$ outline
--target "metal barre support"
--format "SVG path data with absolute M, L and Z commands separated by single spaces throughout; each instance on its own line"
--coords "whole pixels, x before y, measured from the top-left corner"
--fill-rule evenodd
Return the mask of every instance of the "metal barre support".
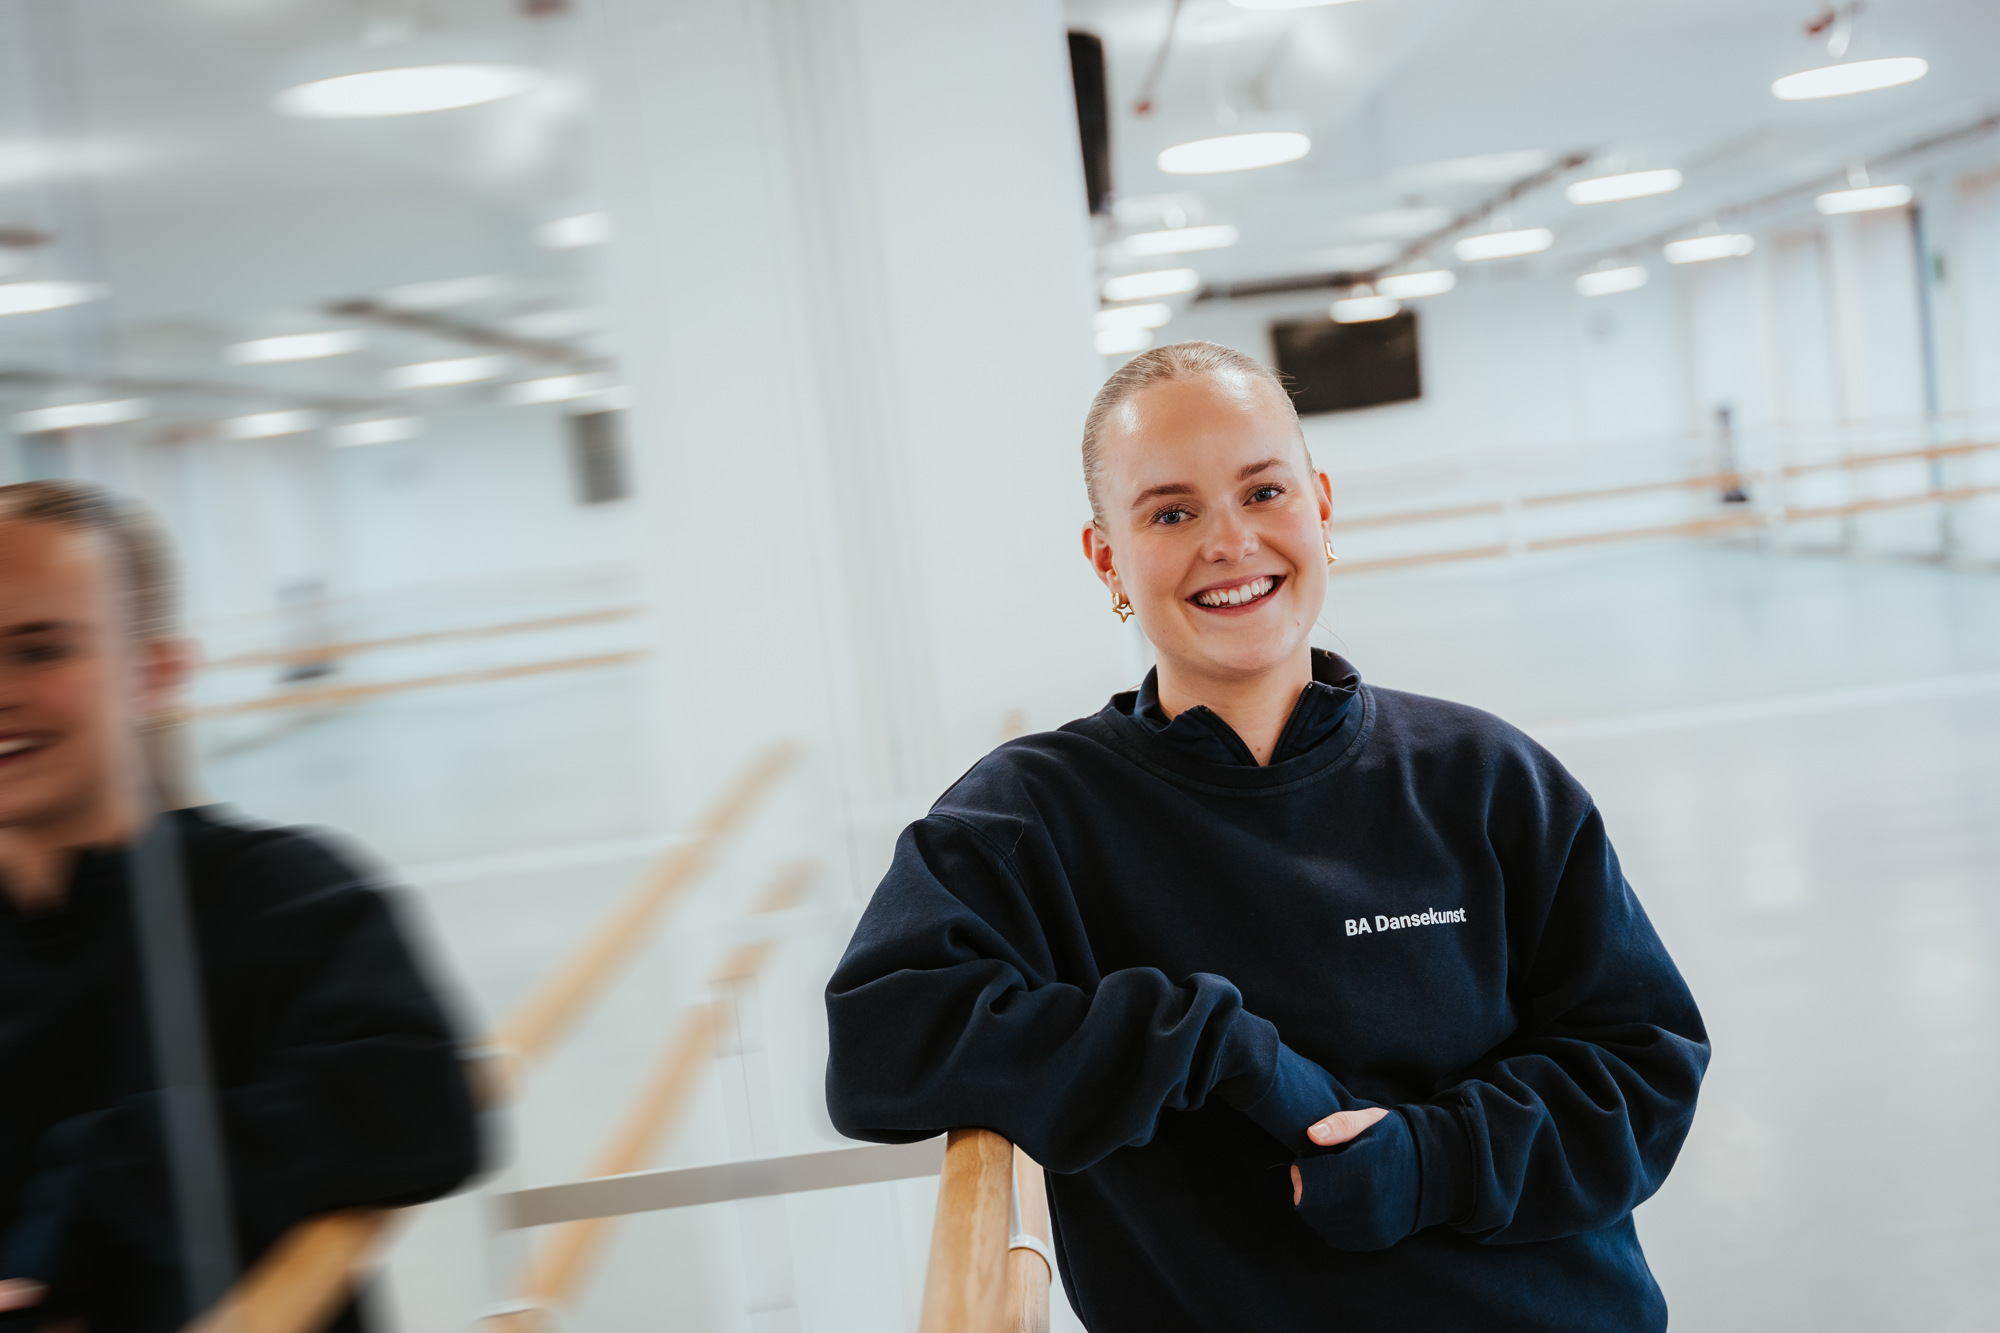
M 910 1144 L 844 1148 L 813 1153 L 634 1173 L 512 1191 L 493 1196 L 496 1227 L 507 1230 L 735 1200 L 937 1175 L 942 1168 L 945 1140 L 939 1137 Z

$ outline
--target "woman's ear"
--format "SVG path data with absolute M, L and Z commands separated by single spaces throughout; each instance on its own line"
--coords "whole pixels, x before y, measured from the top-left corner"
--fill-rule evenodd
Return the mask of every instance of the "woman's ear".
M 198 665 L 199 650 L 195 640 L 185 637 L 147 639 L 141 646 L 141 687 L 143 715 L 151 717 L 170 711 L 178 702 Z
M 1323 524 L 1331 521 L 1332 512 L 1330 479 L 1327 473 L 1321 471 L 1314 474 L 1316 494 L 1320 515 L 1320 519 Z
M 1111 576 L 1115 568 L 1114 555 L 1102 529 L 1094 521 L 1083 526 L 1082 541 L 1084 554 L 1099 578 L 1107 587 L 1111 587 Z

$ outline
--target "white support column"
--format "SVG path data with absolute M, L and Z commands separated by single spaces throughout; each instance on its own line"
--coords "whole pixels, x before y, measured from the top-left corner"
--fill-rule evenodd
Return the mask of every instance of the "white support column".
M 621 361 L 634 393 L 632 437 L 661 642 L 657 701 L 665 816 L 683 813 L 759 743 L 785 735 L 807 742 L 817 774 L 840 787 L 855 818 L 879 833 L 906 818 L 997 739 L 1010 709 L 1047 728 L 1093 708 L 1125 680 L 1119 635 L 1076 548 L 1086 509 L 1075 455 L 1083 409 L 1104 368 L 1090 348 L 1091 262 L 1062 20 L 1054 0 L 1005 5 L 911 0 L 594 0 L 589 6 L 603 188 L 617 228 L 610 268 Z

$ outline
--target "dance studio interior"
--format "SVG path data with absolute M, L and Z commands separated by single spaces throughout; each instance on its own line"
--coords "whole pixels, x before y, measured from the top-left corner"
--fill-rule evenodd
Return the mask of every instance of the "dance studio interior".
M 307 1216 L 232 1278 L 224 1297 L 258 1333 L 317 1333 L 352 1298 L 369 1328 L 397 1333 L 835 1333 L 1084 1328 L 1055 1256 L 1042 1168 L 988 1125 L 892 1144 L 843 1137 L 829 1112 L 828 985 L 906 829 L 995 747 L 1096 713 L 1158 660 L 1084 556 L 1083 417 L 1104 380 L 1150 349 L 1196 340 L 1235 349 L 1281 375 L 1332 501 L 1326 597 L 1310 636 L 1376 688 L 1456 700 L 1518 727 L 1589 791 L 1632 889 L 1699 1006 L 1713 1052 L 1673 1171 L 1631 1216 L 1677 1329 L 1975 1333 L 2000 1321 L 2000 609 L 2000 6 L 1974 0 L 296 0 L 7 0 L 0 4 L 0 482 L 88 481 L 148 506 L 171 540 L 196 667 L 178 714 L 198 800 L 260 825 L 307 826 L 383 890 L 451 1019 L 478 1108 L 480 1169 L 449 1194 Z

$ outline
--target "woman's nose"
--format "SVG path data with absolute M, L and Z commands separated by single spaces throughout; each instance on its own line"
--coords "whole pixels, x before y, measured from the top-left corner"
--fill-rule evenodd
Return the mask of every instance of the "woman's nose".
M 1219 522 L 1212 526 L 1204 554 L 1208 560 L 1219 562 L 1236 562 L 1247 558 L 1258 550 L 1259 545 L 1255 531 L 1240 515 L 1232 511 L 1225 511 Z

